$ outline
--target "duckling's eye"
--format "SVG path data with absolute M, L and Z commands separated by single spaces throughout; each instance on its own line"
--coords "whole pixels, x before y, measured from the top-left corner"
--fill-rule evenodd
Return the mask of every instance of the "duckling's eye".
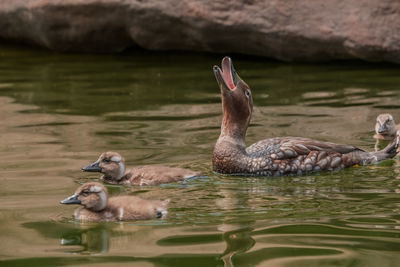
M 246 89 L 248 90 L 245 90 L 245 95 L 248 97 L 250 97 L 251 93 L 250 90 Z
M 83 191 L 82 194 L 84 196 L 88 196 L 90 192 L 88 191 Z
M 112 161 L 111 160 L 106 158 L 107 159 L 103 159 L 103 161 L 108 163 Z

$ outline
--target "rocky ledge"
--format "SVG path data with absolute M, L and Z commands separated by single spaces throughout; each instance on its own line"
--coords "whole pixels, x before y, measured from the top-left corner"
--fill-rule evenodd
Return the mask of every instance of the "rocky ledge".
M 117 52 L 133 46 L 138 46 L 152 50 L 174 50 L 207 51 L 227 54 L 234 53 L 262 56 L 288 61 L 320 61 L 357 58 L 369 61 L 384 61 L 400 63 L 400 1 L 382 0 L 337 0 L 333 1 L 319 0 L 237 0 L 233 1 L 219 0 L 0 0 L 0 39 L 34 44 L 58 51 L 103 52 Z

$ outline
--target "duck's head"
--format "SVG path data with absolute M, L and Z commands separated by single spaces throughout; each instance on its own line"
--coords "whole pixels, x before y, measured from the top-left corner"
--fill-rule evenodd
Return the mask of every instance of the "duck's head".
M 110 151 L 109 152 L 105 152 L 101 154 L 98 160 L 82 168 L 83 171 L 92 172 L 102 172 L 105 176 L 110 178 L 114 180 L 120 180 L 123 176 L 125 172 L 125 162 L 123 157 L 119 153 Z
M 77 189 L 73 195 L 65 199 L 60 202 L 62 204 L 78 204 L 82 205 L 86 208 L 95 211 L 101 211 L 106 207 L 107 203 L 108 195 L 107 190 L 102 184 L 95 182 L 90 182 L 84 184 Z
M 393 115 L 387 114 L 379 114 L 376 120 L 375 130 L 377 134 L 386 135 L 393 135 L 393 137 L 396 133 L 396 125 L 392 116 Z
M 214 73 L 221 92 L 223 113 L 222 130 L 222 134 L 227 134 L 234 137 L 244 137 L 245 134 L 252 115 L 253 107 L 253 103 L 251 90 L 247 84 L 238 76 L 233 66 L 231 58 L 227 57 L 224 57 L 221 64 L 221 68 L 217 66 L 213 66 Z

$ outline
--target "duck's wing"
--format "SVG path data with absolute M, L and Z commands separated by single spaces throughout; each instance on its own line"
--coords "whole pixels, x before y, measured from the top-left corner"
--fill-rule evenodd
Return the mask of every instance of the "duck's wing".
M 254 144 L 247 149 L 247 169 L 250 169 L 252 174 L 257 175 L 277 175 L 300 174 L 324 170 L 336 170 L 355 165 L 365 165 L 378 162 L 386 159 L 393 158 L 400 150 L 400 131 L 398 131 L 395 139 L 382 150 L 375 152 L 367 152 L 353 146 L 324 142 L 306 138 L 292 137 L 276 138 L 263 140 Z
M 252 145 L 246 149 L 247 155 L 247 169 L 250 169 L 252 174 L 269 176 L 274 175 L 300 174 L 324 170 L 333 170 L 340 169 L 357 164 L 364 165 L 364 163 L 370 162 L 373 155 L 353 146 L 332 143 L 319 141 L 307 138 L 297 137 L 282 137 L 262 140 Z
M 283 137 L 281 138 L 274 138 L 262 140 L 248 147 L 246 151 L 249 155 L 262 156 L 268 156 L 272 159 L 285 159 L 294 158 L 300 155 L 308 155 L 311 151 L 315 151 L 336 152 L 342 154 L 346 154 L 355 151 L 364 151 L 360 149 L 353 146 L 320 141 L 307 138 L 297 137 Z

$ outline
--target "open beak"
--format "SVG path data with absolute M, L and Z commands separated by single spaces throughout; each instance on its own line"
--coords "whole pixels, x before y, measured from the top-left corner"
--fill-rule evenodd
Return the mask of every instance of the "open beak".
M 101 172 L 102 170 L 100 166 L 99 167 L 100 162 L 98 161 L 95 162 L 86 166 L 82 168 L 83 171 L 90 172 Z
M 62 204 L 81 204 L 81 202 L 78 198 L 78 195 L 76 194 L 73 195 L 65 199 L 60 202 Z
M 222 60 L 220 69 L 218 66 L 214 66 L 213 69 L 217 82 L 221 88 L 221 89 L 224 88 L 226 90 L 234 90 L 239 80 L 241 80 L 239 76 L 237 74 L 233 66 L 232 61 L 230 57 L 224 57 Z

